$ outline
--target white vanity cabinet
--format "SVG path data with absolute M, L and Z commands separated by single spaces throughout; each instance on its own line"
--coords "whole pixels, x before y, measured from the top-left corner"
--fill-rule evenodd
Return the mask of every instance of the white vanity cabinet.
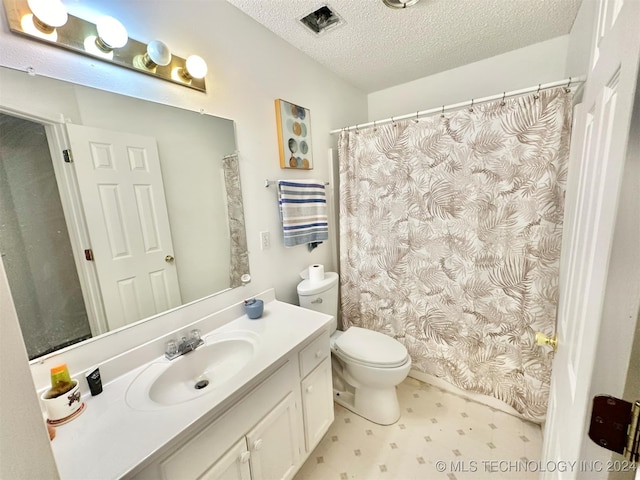
M 219 479 L 266 480 L 291 479 L 328 429 L 333 420 L 331 369 L 328 332 L 325 331 L 291 352 L 276 370 L 243 396 L 222 414 L 191 428 L 195 431 L 201 426 L 197 433 L 177 439 L 158 452 L 146 466 L 129 477 L 138 480 L 152 479 L 175 480 L 200 479 L 215 480 Z

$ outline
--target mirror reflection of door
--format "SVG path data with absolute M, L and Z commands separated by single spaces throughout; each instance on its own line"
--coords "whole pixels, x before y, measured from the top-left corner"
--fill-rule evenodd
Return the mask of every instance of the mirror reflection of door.
M 41 124 L 0 113 L 0 253 L 9 281 L 12 295 L 20 321 L 28 354 L 31 359 L 91 337 L 92 333 L 61 202 L 45 130 Z M 61 317 L 67 321 L 60 322 Z
M 77 125 L 67 125 L 78 183 L 105 309 L 109 331 L 181 305 L 181 300 L 176 269 L 159 158 L 155 138 Z

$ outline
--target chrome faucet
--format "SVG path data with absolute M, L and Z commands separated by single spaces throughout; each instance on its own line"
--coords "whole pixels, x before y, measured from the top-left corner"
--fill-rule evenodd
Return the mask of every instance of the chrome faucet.
M 189 339 L 184 335 L 178 342 L 174 339 L 167 341 L 165 349 L 165 357 L 170 360 L 172 360 L 194 350 L 198 347 L 204 344 L 204 342 L 201 337 L 200 331 L 198 329 L 194 329 L 189 332 Z

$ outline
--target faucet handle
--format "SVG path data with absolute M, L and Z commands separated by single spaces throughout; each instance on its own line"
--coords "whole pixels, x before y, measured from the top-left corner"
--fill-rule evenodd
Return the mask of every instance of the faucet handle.
M 176 339 L 172 339 L 166 342 L 165 350 L 165 354 L 170 357 L 175 356 L 178 352 L 178 345 Z
M 201 336 L 201 331 L 198 329 L 194 329 L 190 331 L 190 338 L 194 340 L 200 340 Z

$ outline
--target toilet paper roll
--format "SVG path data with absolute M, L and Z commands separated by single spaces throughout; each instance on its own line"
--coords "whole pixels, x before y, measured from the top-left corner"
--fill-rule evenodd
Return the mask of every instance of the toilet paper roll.
M 324 280 L 325 276 L 324 271 L 324 266 L 321 264 L 314 264 L 309 266 L 308 270 L 309 276 L 309 282 L 318 282 Z

